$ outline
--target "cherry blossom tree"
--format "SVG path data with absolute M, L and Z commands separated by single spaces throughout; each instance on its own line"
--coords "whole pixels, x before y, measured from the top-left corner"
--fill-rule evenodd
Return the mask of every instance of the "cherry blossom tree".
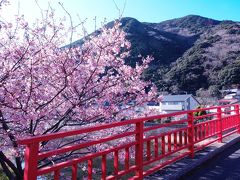
M 66 27 L 66 18 L 57 18 L 54 13 L 54 10 L 44 11 L 44 17 L 31 26 L 25 21 L 24 16 L 17 16 L 15 22 L 0 21 L 0 40 L 0 148 L 0 166 L 9 179 L 21 179 L 23 176 L 23 154 L 17 143 L 17 139 L 26 137 L 52 133 L 91 124 L 106 123 L 122 120 L 123 114 L 129 118 L 146 115 L 146 111 L 135 113 L 134 108 L 140 106 L 156 97 L 156 87 L 149 82 L 145 82 L 141 80 L 141 73 L 147 68 L 148 64 L 152 59 L 149 57 L 142 59 L 142 63 L 133 68 L 124 64 L 124 59 L 129 56 L 131 45 L 126 39 L 126 34 L 120 29 L 121 23 L 117 20 L 111 28 L 104 26 L 99 30 L 99 34 L 91 35 L 83 39 L 83 43 L 77 47 L 70 43 L 70 45 L 62 47 L 70 42 L 65 37 L 72 37 L 76 30 L 74 26 Z

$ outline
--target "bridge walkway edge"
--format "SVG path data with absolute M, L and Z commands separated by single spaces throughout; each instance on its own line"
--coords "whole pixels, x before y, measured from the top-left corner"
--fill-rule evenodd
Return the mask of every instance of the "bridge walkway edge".
M 225 138 L 224 138 L 222 143 L 216 142 L 212 144 L 200 151 L 195 153 L 194 159 L 187 157 L 172 164 L 167 166 L 164 168 L 150 175 L 145 177 L 144 180 L 174 180 L 181 179 L 185 176 L 184 175 L 190 172 L 199 166 L 200 166 L 204 163 L 210 160 L 228 148 L 237 143 L 240 142 L 240 138 L 239 134 L 234 134 Z

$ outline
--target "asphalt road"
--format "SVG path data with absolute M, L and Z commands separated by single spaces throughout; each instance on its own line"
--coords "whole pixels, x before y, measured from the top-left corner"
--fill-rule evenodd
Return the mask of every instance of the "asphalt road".
M 238 143 L 225 150 L 225 151 L 220 154 L 216 156 L 212 159 L 206 162 L 199 167 L 183 176 L 181 179 L 184 180 L 240 180 L 240 142 L 238 142 Z

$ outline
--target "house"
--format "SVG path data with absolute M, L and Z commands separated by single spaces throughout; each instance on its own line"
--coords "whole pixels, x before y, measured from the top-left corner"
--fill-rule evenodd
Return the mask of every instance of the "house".
M 236 92 L 231 92 L 231 93 L 226 95 L 221 99 L 218 101 L 219 105 L 235 104 L 239 102 L 240 100 L 240 89 L 237 89 Z
M 239 104 L 240 102 L 240 87 L 236 88 L 238 89 L 232 89 L 228 92 L 227 93 L 222 99 L 218 100 L 218 103 L 220 106 L 227 105 Z M 223 111 L 227 113 L 228 114 L 235 114 L 234 108 L 235 110 L 234 106 L 229 106 L 231 107 L 225 107 L 221 108 L 222 110 Z M 229 112 L 230 111 L 232 112 Z
M 236 88 L 232 89 L 220 90 L 219 90 L 223 95 L 235 93 L 238 91 L 238 88 Z
M 161 113 L 161 107 L 159 102 L 149 102 L 146 104 L 148 109 L 151 110 L 155 111 L 156 112 Z
M 221 105 L 234 104 L 240 101 L 240 87 L 239 87 L 235 89 L 222 90 L 220 91 L 223 95 L 224 94 L 226 95 L 221 99 L 217 102 L 219 102 L 219 105 Z
M 198 101 L 190 94 L 185 94 L 187 95 L 167 95 L 163 96 L 162 101 L 160 103 L 161 112 L 164 113 L 168 113 L 181 111 L 194 109 L 198 106 L 200 105 Z
M 231 104 L 235 104 L 238 100 L 234 98 L 229 99 L 225 98 L 218 100 L 218 103 L 220 106 L 225 105 Z

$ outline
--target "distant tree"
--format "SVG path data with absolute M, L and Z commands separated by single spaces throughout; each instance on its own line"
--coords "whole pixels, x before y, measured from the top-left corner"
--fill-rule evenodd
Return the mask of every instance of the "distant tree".
M 220 81 L 222 85 L 228 86 L 234 84 L 239 84 L 240 82 L 240 61 L 237 59 L 234 63 L 227 66 L 220 71 L 219 76 L 219 83 Z
M 200 89 L 196 91 L 196 96 L 197 96 L 200 103 L 205 106 L 208 105 L 212 105 L 217 103 L 217 100 L 219 96 L 219 92 L 220 93 L 218 89 L 216 88 L 218 87 L 214 87 L 210 86 L 211 87 L 214 89 L 208 88 L 210 89 L 206 89 L 200 88 Z
M 213 86 L 209 86 L 208 90 L 211 96 L 214 97 L 218 97 L 218 99 L 221 95 L 220 91 L 218 90 L 220 90 L 220 86 L 218 85 L 211 85 Z

